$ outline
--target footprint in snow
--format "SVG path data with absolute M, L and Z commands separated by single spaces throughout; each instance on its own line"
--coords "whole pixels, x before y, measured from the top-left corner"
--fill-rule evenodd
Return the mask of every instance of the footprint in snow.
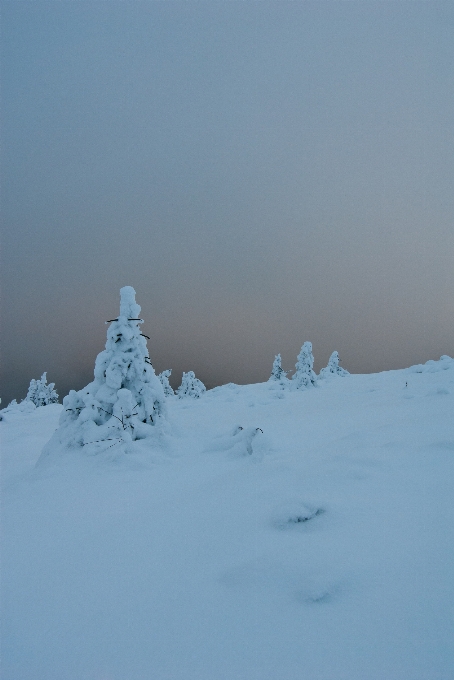
M 276 595 L 280 600 L 283 596 L 287 599 L 306 605 L 323 605 L 331 603 L 341 591 L 341 584 L 340 579 L 336 578 L 330 567 L 322 568 L 308 565 L 304 566 L 283 564 L 267 557 L 260 557 L 236 566 L 221 576 L 220 583 L 230 589 L 245 593 L 249 592 L 255 596 L 259 593 L 266 593 L 268 597 Z

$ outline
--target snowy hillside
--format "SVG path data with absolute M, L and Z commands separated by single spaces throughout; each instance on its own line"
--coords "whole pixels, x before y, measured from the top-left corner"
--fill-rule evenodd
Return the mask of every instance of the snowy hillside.
M 228 385 L 208 391 L 198 399 L 167 398 L 167 430 L 126 454 L 122 444 L 49 456 L 39 459 L 42 448 L 56 428 L 62 406 L 54 404 L 31 411 L 6 413 L 0 425 L 2 436 L 2 521 L 3 543 L 2 586 L 2 680 L 453 680 L 454 674 L 454 360 L 446 358 L 423 366 L 372 375 L 332 376 L 318 382 L 318 388 L 291 391 L 274 382 L 246 386 Z

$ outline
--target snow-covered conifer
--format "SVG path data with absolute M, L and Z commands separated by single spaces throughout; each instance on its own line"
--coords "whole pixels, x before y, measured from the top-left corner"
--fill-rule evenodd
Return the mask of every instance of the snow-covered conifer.
M 271 375 L 268 381 L 277 381 L 281 382 L 285 379 L 288 372 L 283 370 L 281 364 L 281 357 L 280 353 L 276 355 L 273 363 Z
M 39 380 L 32 379 L 27 393 L 26 400 L 32 402 L 37 407 L 43 406 L 58 402 L 59 397 L 55 389 L 54 390 L 55 384 L 53 383 L 47 384 L 47 374 L 45 371 Z
M 295 366 L 296 370 L 292 377 L 295 385 L 296 389 L 306 388 L 307 387 L 316 386 L 317 382 L 316 374 L 313 370 L 314 358 L 312 352 L 312 342 L 306 341 L 303 345 L 297 358 L 297 362 Z
M 339 356 L 337 351 L 334 351 L 331 355 L 327 366 L 320 371 L 320 377 L 323 378 L 328 377 L 332 375 L 345 376 L 350 375 L 348 371 L 339 366 Z
M 164 393 L 166 397 L 174 396 L 175 393 L 169 382 L 169 378 L 172 372 L 171 368 L 161 372 L 158 377 L 163 387 Z
M 146 337 L 140 331 L 140 324 L 144 322 L 139 317 L 141 309 L 135 300 L 135 290 L 127 285 L 120 290 L 120 316 L 112 321 L 108 329 L 105 350 L 100 353 L 95 362 L 94 381 L 78 392 L 72 390 L 63 401 L 64 408 L 60 420 L 60 426 L 53 437 L 66 446 L 85 446 L 91 443 L 112 442 L 112 446 L 117 443 L 146 438 L 155 432 L 154 427 L 165 413 L 165 400 L 163 388 L 152 367 L 147 348 Z
M 200 398 L 206 390 L 205 386 L 200 380 L 196 378 L 193 371 L 186 372 L 188 373 L 183 372 L 182 382 L 176 393 L 179 398 L 191 397 L 194 398 Z
M 35 401 L 37 390 L 37 380 L 33 379 L 31 379 L 27 394 L 25 399 L 30 402 L 35 403 Z

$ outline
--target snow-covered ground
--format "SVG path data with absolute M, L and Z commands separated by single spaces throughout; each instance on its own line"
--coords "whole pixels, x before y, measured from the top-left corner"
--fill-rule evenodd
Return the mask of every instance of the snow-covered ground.
M 136 453 L 125 454 L 118 444 L 97 455 L 65 454 L 35 462 L 57 425 L 61 405 L 52 404 L 29 413 L 6 413 L 0 425 L 2 441 L 2 680 L 453 680 L 454 672 L 454 361 L 446 359 L 410 369 L 321 380 L 318 388 L 291 392 L 269 383 L 243 386 L 228 385 L 208 391 L 201 399 L 168 399 L 169 430 L 160 445 L 152 441 Z

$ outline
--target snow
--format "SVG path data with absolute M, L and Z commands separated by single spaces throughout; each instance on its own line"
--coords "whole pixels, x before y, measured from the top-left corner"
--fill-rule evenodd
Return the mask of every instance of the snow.
M 319 378 L 331 378 L 334 376 L 344 377 L 350 374 L 349 372 L 339 366 L 339 356 L 337 351 L 334 351 L 329 358 L 328 365 L 320 371 Z
M 301 389 L 318 385 L 317 384 L 317 380 L 315 372 L 313 371 L 314 359 L 312 352 L 312 343 L 308 341 L 305 341 L 297 358 L 297 362 L 295 366 L 295 372 L 292 376 L 293 385 L 298 389 Z
M 283 370 L 281 362 L 281 357 L 280 353 L 275 356 L 269 381 L 278 381 L 282 383 L 283 386 L 286 382 L 286 376 L 288 372 Z
M 177 388 L 176 395 L 181 399 L 188 398 L 197 399 L 201 397 L 206 391 L 206 387 L 200 380 L 195 377 L 195 374 L 192 370 L 188 372 L 183 372 L 182 382 L 178 389 Z
M 162 385 L 165 397 L 170 397 L 175 395 L 174 391 L 170 384 L 169 380 L 170 374 L 171 376 L 172 370 L 170 369 L 166 369 L 157 376 L 160 381 Z
M 168 431 L 159 438 L 140 441 L 130 454 L 123 444 L 88 455 L 84 448 L 40 459 L 41 450 L 56 429 L 62 406 L 54 404 L 26 412 L 3 412 L 2 431 L 3 634 L 1 680 L 451 680 L 454 676 L 454 361 L 445 356 L 439 361 L 398 371 L 321 381 L 311 390 L 274 389 L 271 383 L 241 386 L 232 384 L 209 390 L 198 399 L 168 399 Z
M 25 401 L 31 402 L 38 407 L 54 403 L 58 403 L 59 399 L 58 394 L 54 388 L 55 384 L 53 383 L 47 384 L 47 372 L 45 372 L 39 380 L 32 379 L 30 383 L 27 395 Z
M 135 300 L 135 290 L 129 285 L 120 290 L 120 316 L 110 321 L 105 349 L 97 356 L 94 372 L 94 381 L 78 392 L 73 390 L 63 399 L 63 407 L 59 421 L 59 427 L 43 452 L 43 457 L 59 457 L 63 449 L 85 449 L 86 455 L 94 455 L 107 447 L 131 445 L 135 440 L 157 439 L 156 425 L 161 432 L 166 411 L 164 390 L 161 382 L 156 375 L 150 360 L 145 337 L 140 331 L 140 324 L 144 322 L 139 317 L 141 309 Z

